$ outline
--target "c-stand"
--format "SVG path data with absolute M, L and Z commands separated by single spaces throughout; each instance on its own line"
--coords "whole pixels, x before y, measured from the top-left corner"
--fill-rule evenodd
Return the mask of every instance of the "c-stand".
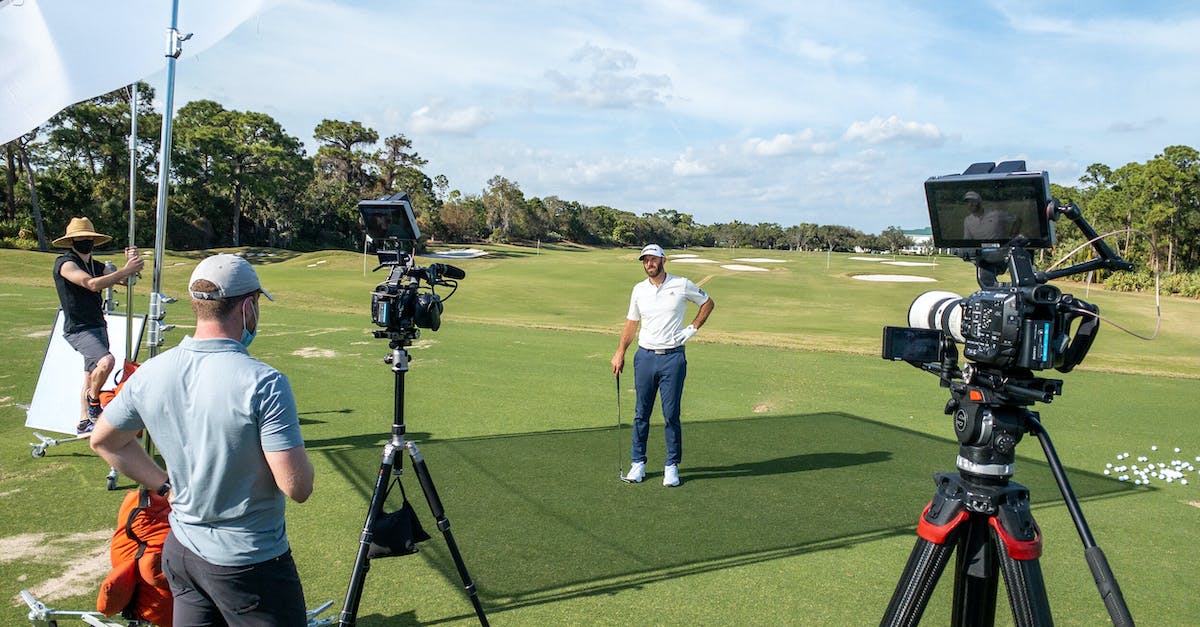
M 1036 378 L 1027 370 L 985 369 L 966 366 L 965 382 L 953 382 L 945 413 L 952 414 L 960 446 L 957 462 L 958 473 L 941 473 L 935 476 L 936 494 L 919 518 L 917 541 L 880 625 L 917 625 L 951 553 L 957 550 L 951 625 L 993 625 L 998 582 L 997 571 L 1002 572 L 1015 625 L 1049 625 L 1053 623 L 1040 565 L 1041 532 L 1031 513 L 1027 488 L 1009 480 L 1014 471 L 1015 447 L 1025 433 L 1032 433 L 1039 441 L 1085 548 L 1085 557 L 1114 625 L 1133 625 L 1133 620 L 1102 550 L 1095 543 L 1053 445 L 1036 412 L 1026 409 L 1036 400 L 1046 402 L 1061 391 L 1061 380 Z
M 384 446 L 381 463 L 369 506 L 343 610 L 339 616 L 339 626 L 352 627 L 355 623 L 364 582 L 370 566 L 369 552 L 374 536 L 375 524 L 382 512 L 392 475 L 401 475 L 402 458 L 397 463 L 397 452 L 406 449 L 413 463 L 413 469 L 439 528 L 442 532 L 461 579 L 481 625 L 486 627 L 489 623 L 474 586 L 450 529 L 450 524 L 420 451 L 415 442 L 403 440 L 406 430 L 404 419 L 404 376 L 407 372 L 410 359 L 406 349 L 419 332 L 415 329 L 405 329 L 400 333 L 389 334 L 392 353 L 385 359 L 395 375 L 394 396 L 394 416 L 391 440 Z

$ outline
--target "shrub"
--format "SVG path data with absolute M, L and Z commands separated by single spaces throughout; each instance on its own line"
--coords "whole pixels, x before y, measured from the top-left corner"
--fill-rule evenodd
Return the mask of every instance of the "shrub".
M 1161 289 L 1165 293 L 1189 297 L 1200 297 L 1200 273 L 1194 272 L 1188 273 L 1178 273 L 1161 277 Z
M 1155 284 L 1154 274 L 1146 270 L 1135 272 L 1117 272 L 1110 275 L 1104 280 L 1104 287 L 1116 291 L 1127 291 L 1150 292 L 1154 290 Z M 1196 298 L 1200 296 L 1200 272 L 1187 272 L 1162 275 L 1159 282 L 1162 293 Z

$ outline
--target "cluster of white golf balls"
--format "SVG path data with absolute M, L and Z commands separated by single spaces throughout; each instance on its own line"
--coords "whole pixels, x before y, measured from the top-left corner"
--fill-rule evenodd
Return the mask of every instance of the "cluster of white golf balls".
M 1154 480 L 1183 485 L 1188 485 L 1188 473 L 1199 475 L 1193 463 L 1181 458 L 1172 459 L 1168 461 L 1150 461 L 1149 457 L 1143 455 L 1136 458 L 1136 463 L 1129 462 L 1115 464 L 1109 461 L 1103 471 L 1103 475 L 1114 476 L 1118 480 L 1124 482 L 1133 479 L 1135 485 L 1148 485 Z M 1116 456 L 1117 463 L 1130 458 L 1130 452 L 1123 452 Z M 1157 452 L 1160 448 L 1155 444 L 1150 451 Z M 1177 446 L 1173 450 L 1175 454 L 1181 453 L 1181 449 Z M 1200 464 L 1200 456 L 1195 456 L 1195 462 Z

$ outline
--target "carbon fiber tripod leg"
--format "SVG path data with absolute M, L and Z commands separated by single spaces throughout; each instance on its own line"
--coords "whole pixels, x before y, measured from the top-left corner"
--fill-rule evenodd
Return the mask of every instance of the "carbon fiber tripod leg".
M 457 570 L 462 580 L 464 589 L 472 604 L 481 627 L 489 627 L 489 622 L 478 595 L 476 587 L 469 573 L 450 528 L 450 522 L 446 515 L 435 486 L 429 474 L 426 463 L 416 444 L 410 441 L 405 443 L 413 464 L 413 468 L 430 507 L 438 528 L 442 533 Z
M 992 626 L 994 621 L 999 578 L 998 566 L 988 527 L 989 517 L 977 513 L 969 521 L 960 537 L 956 562 L 951 625 L 966 627 Z
M 995 516 L 989 519 L 992 542 L 996 551 L 1000 570 L 1003 575 L 1015 624 L 1019 627 L 1049 625 L 1053 623 L 1039 560 L 1041 553 L 1041 535 L 1030 511 L 1028 493 L 1023 486 L 1013 483 L 1009 487 Z
M 1047 626 L 1053 623 L 1040 564 L 1037 559 L 1025 560 L 1018 560 L 1010 556 L 1003 545 L 1003 540 L 997 535 L 996 540 L 1001 572 L 1005 582 L 1015 625 L 1019 627 L 1024 626 Z
M 938 544 L 919 537 L 905 567 L 886 612 L 881 622 L 881 626 L 914 626 L 918 624 L 928 601 L 954 549 L 954 542 Z
M 936 493 L 934 497 L 922 513 L 917 528 L 918 538 L 880 625 L 906 626 L 918 624 L 928 601 L 966 526 L 969 521 L 969 515 L 964 506 L 962 490 L 958 486 L 957 476 L 950 473 L 943 473 L 935 476 Z

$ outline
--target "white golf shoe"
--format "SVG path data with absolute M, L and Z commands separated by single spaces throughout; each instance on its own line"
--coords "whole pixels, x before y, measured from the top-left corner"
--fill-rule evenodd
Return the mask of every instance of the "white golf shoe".
M 667 487 L 675 487 L 681 484 L 680 483 L 677 465 L 667 465 L 664 469 L 663 485 Z
M 628 473 L 623 478 L 624 481 L 631 483 L 638 483 L 643 481 L 645 474 L 645 461 L 641 462 L 633 462 Z

